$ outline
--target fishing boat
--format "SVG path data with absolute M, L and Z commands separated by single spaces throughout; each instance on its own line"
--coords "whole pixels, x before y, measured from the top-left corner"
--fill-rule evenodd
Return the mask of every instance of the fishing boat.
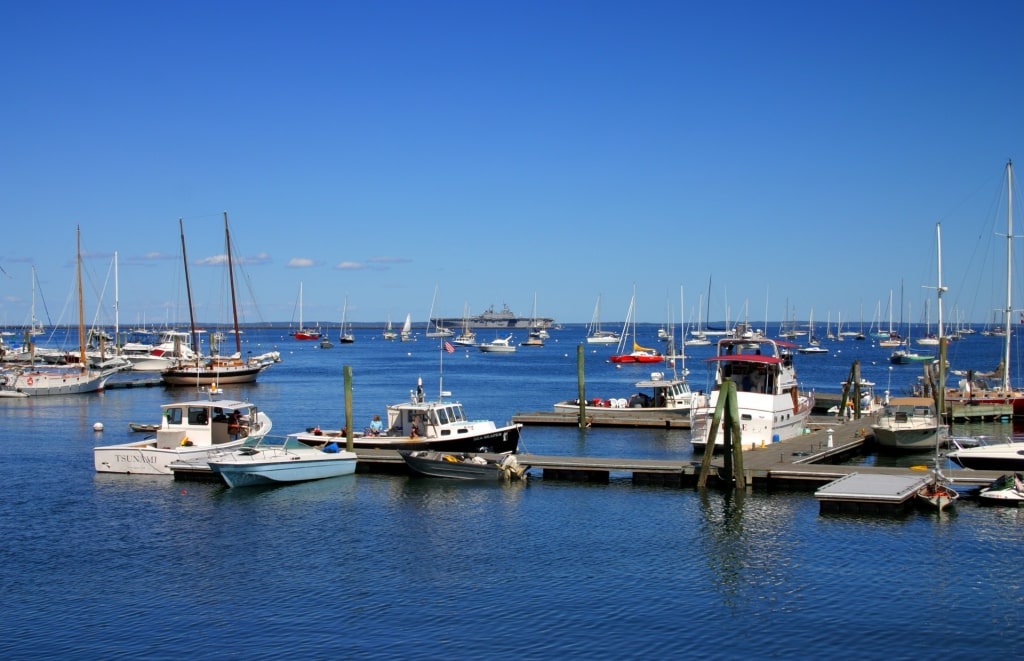
M 298 309 L 298 327 L 293 331 L 292 336 L 297 340 L 319 340 L 322 334 L 319 327 L 307 327 L 303 325 L 303 283 L 299 282 Z
M 370 426 L 361 431 L 351 430 L 353 447 L 357 449 L 434 450 L 449 452 L 478 452 L 507 453 L 517 451 L 522 425 L 518 423 L 496 424 L 493 420 L 468 418 L 460 402 L 446 400 L 451 394 L 443 389 L 443 375 L 444 355 L 455 350 L 449 343 L 443 341 L 439 348 L 439 386 L 437 399 L 428 400 L 423 387 L 422 378 L 418 378 L 415 390 L 410 390 L 408 400 L 386 406 L 385 422 L 382 432 L 377 433 Z M 300 440 L 315 440 L 323 438 L 342 439 L 348 436 L 345 429 L 328 430 L 315 426 L 298 435 Z
M 528 466 L 520 464 L 514 454 L 452 453 L 429 450 L 408 451 L 403 449 L 399 453 L 412 473 L 422 476 L 477 481 L 526 481 Z
M 170 475 L 172 462 L 205 460 L 216 453 L 240 447 L 247 439 L 254 442 L 269 433 L 272 427 L 272 420 L 249 401 L 218 399 L 219 391 L 207 390 L 207 399 L 194 399 L 168 403 L 161 406 L 161 421 L 155 434 L 140 441 L 94 447 L 94 465 L 97 472 Z
M 717 434 L 714 439 L 709 438 L 714 414 L 723 382 L 730 378 L 736 385 L 737 404 L 743 444 L 763 447 L 773 442 L 797 436 L 803 432 L 804 424 L 814 405 L 814 392 L 800 393 L 792 351 L 795 345 L 763 337 L 748 338 L 726 338 L 718 339 L 716 355 L 707 361 L 715 366 L 715 384 L 705 404 L 694 407 L 691 417 L 691 442 L 694 452 L 704 452 L 710 442 L 717 448 L 724 447 L 724 425 L 719 425 Z
M 302 482 L 351 475 L 356 471 L 357 454 L 342 449 L 335 441 L 299 439 L 294 433 L 282 439 L 265 436 L 258 439 L 250 439 L 237 450 L 212 456 L 207 462 L 211 470 L 221 476 L 228 486 L 233 488 L 250 486 Z

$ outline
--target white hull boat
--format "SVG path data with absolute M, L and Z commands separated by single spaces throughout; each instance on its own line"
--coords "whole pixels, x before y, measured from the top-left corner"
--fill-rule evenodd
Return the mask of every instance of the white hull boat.
M 322 437 L 315 443 L 301 441 L 296 435 L 290 435 L 282 440 L 263 437 L 255 441 L 247 441 L 244 446 L 230 453 L 218 454 L 207 462 L 211 470 L 221 476 L 230 488 L 239 487 L 311 481 L 354 474 L 358 455 L 341 449 L 337 442 L 326 442 Z
M 182 401 L 163 405 L 160 426 L 156 433 L 139 441 L 94 447 L 94 463 L 96 472 L 172 475 L 170 463 L 202 460 L 221 452 L 239 447 L 248 439 L 257 440 L 270 432 L 273 424 L 269 417 L 249 402 L 230 400 L 211 399 Z

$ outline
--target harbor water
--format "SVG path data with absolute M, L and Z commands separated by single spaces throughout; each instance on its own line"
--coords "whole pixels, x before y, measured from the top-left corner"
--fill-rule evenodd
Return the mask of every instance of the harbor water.
M 0 400 L 4 453 L 0 466 L 0 576 L 5 614 L 0 620 L 0 654 L 5 658 L 495 658 L 805 658 L 970 659 L 1018 653 L 1024 640 L 1024 608 L 1018 554 L 1024 541 L 1024 510 L 981 507 L 967 496 L 944 514 L 915 511 L 902 516 L 822 515 L 811 492 L 730 493 L 633 486 L 625 475 L 603 485 L 545 481 L 537 471 L 526 484 L 463 484 L 434 479 L 364 474 L 282 487 L 237 489 L 158 477 L 94 473 L 92 447 L 130 440 L 129 422 L 157 422 L 160 404 L 195 395 L 188 388 L 134 387 L 76 396 Z M 224 386 L 225 396 L 249 399 L 272 417 L 275 434 L 344 424 L 343 366 L 352 366 L 354 425 L 361 429 L 388 404 L 406 399 L 420 378 L 429 398 L 443 385 L 472 418 L 510 419 L 517 412 L 548 410 L 555 401 L 576 398 L 576 353 L 586 330 L 574 324 L 552 332 L 543 347 L 521 347 L 513 354 L 488 354 L 464 348 L 445 354 L 436 338 L 404 343 L 383 341 L 379 329 L 355 329 L 356 343 L 327 349 L 288 337 L 286 329 L 246 329 L 246 349 L 255 354 L 278 348 L 284 358 L 248 386 Z M 532 453 L 657 458 L 692 457 L 687 430 L 530 427 L 523 429 L 522 448 Z M 919 378 L 921 366 L 888 364 L 888 350 L 851 338 L 830 344 L 828 355 L 796 355 L 797 372 L 805 386 L 836 393 L 855 359 L 878 390 L 902 394 Z M 608 364 L 613 347 L 585 346 L 587 397 L 629 397 L 634 382 L 670 366 Z M 991 369 L 999 360 L 1000 340 L 977 335 L 950 345 L 951 368 Z M 692 347 L 685 363 L 693 389 L 706 389 L 708 347 Z M 929 457 L 868 457 L 856 461 L 905 465 L 928 463 Z M 1004 422 L 955 431 L 1005 435 L 1013 426 Z M 657 347 L 654 325 L 637 341 Z M 480 330 L 478 340 L 492 340 L 493 331 Z

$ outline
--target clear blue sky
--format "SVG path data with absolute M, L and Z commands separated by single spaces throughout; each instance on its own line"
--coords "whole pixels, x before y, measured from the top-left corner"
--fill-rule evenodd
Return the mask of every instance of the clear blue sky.
M 301 281 L 305 321 L 338 322 L 345 295 L 353 322 L 427 318 L 436 286 L 438 315 L 456 316 L 504 303 L 528 317 L 536 293 L 538 314 L 566 322 L 589 322 L 599 293 L 605 323 L 623 319 L 635 284 L 639 321 L 663 322 L 669 305 L 678 318 L 681 286 L 689 320 L 712 279 L 711 317 L 784 318 L 787 306 L 800 318 L 866 320 L 904 283 L 911 316 L 920 317 L 936 276 L 935 224 L 941 221 L 946 319 L 952 308 L 980 323 L 1005 304 L 1005 162 L 1016 156 L 1024 164 L 1024 2 L 821 2 L 389 1 L 375 2 L 21 2 L 0 8 L 1 157 L 0 162 L 0 326 L 29 321 L 30 265 L 35 265 L 51 321 L 69 321 L 76 225 L 81 227 L 87 274 L 86 317 L 113 320 L 112 254 L 118 251 L 120 323 L 185 321 L 178 219 L 183 217 L 194 295 L 204 320 L 224 317 L 223 211 L 229 215 L 236 258 L 244 263 L 244 321 L 295 321 Z

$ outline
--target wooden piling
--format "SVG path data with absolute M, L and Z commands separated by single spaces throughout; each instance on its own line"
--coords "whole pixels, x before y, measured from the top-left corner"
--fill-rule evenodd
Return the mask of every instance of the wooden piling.
M 353 436 L 352 403 L 352 369 L 350 365 L 343 366 L 344 384 L 345 427 L 346 443 L 346 450 L 350 452 L 354 451 Z
M 581 429 L 586 427 L 586 408 L 585 391 L 584 368 L 584 359 L 585 357 L 583 344 L 578 344 L 577 349 L 577 368 L 578 390 L 578 403 L 579 407 L 578 414 L 578 425 Z

